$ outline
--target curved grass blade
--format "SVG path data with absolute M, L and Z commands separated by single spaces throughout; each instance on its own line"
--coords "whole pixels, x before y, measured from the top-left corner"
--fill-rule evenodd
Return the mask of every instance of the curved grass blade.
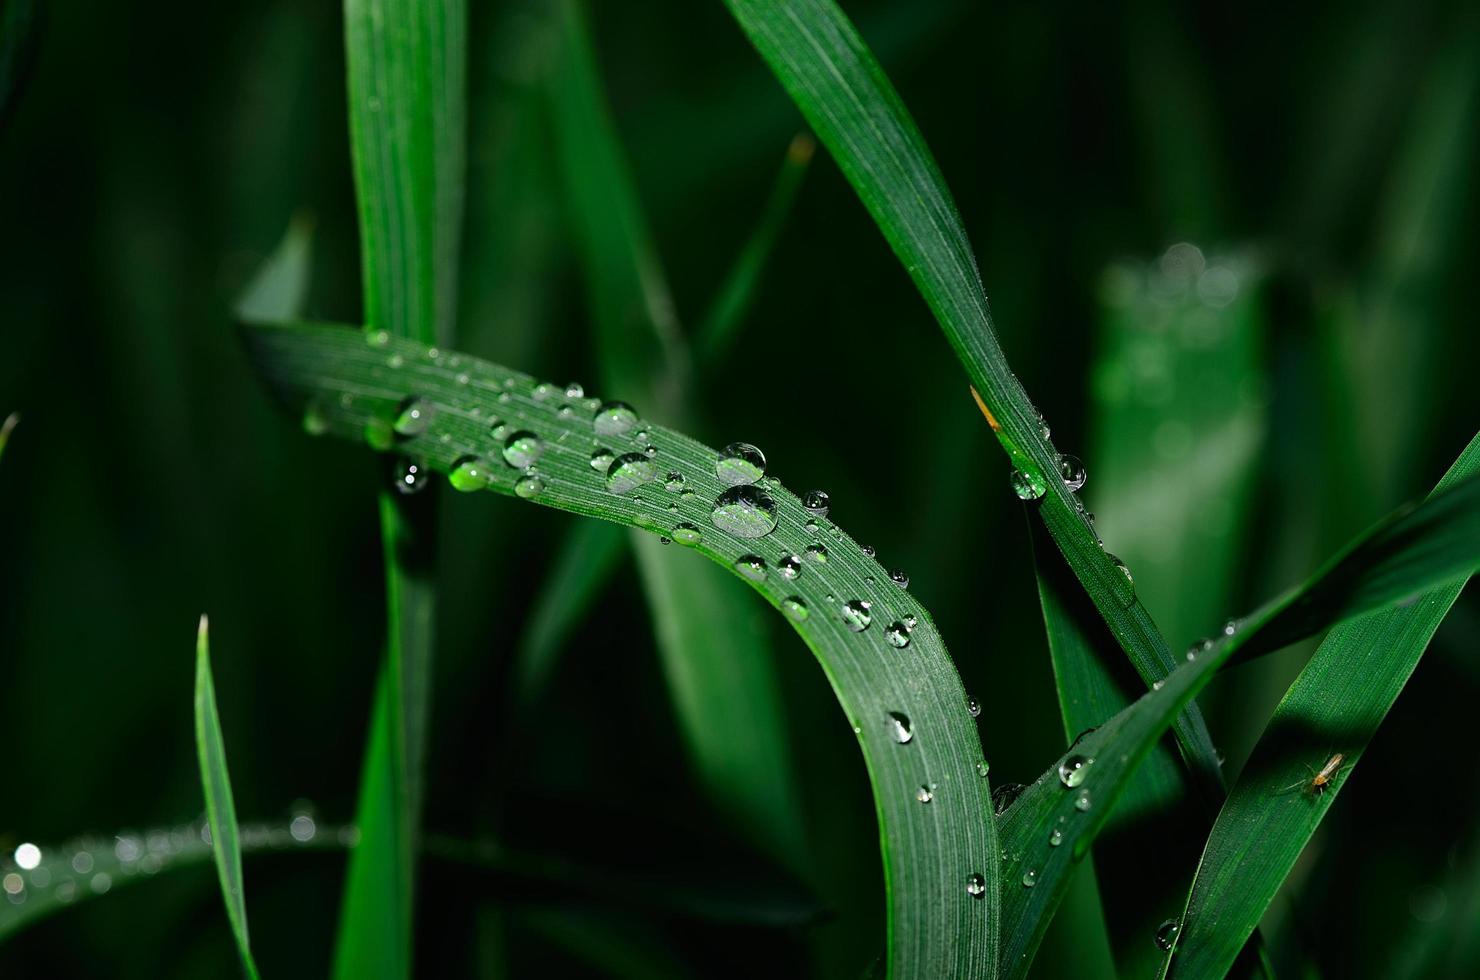
M 1008 365 L 992 329 L 987 300 L 969 242 L 950 193 L 918 129 L 876 60 L 834 0 L 726 0 L 727 6 L 833 156 L 916 285 L 964 367 L 996 435 L 1015 469 L 1042 495 L 1040 513 L 1060 549 L 1147 684 L 1161 677 L 1175 664 L 1168 647 L 1124 577 L 1102 548 L 1082 505 L 1060 477 L 1058 454 L 1044 435 L 1044 422 Z M 1191 705 L 1176 727 L 1183 754 L 1210 799 L 1221 799 L 1222 785 L 1213 745 L 1199 711 Z
M 1434 544 L 1450 539 L 1443 525 L 1425 519 L 1426 512 L 1446 515 L 1453 525 L 1463 524 L 1470 516 L 1443 498 L 1459 493 L 1466 502 L 1480 479 L 1473 478 L 1409 511 L 1410 525 L 1423 530 L 1405 538 L 1414 561 L 1393 550 L 1365 550 L 1360 543 L 1306 588 L 1294 590 L 1269 603 L 1212 641 L 1189 652 L 1186 662 L 1136 702 L 1093 731 L 1085 734 L 1003 814 L 998 831 L 1008 856 L 1003 863 L 1004 889 L 1018 881 L 1024 888 L 1003 904 L 1003 949 L 1015 951 L 1019 959 L 1029 958 L 1077 863 L 1106 824 L 1110 809 L 1126 788 L 1130 776 L 1180 710 L 1242 648 L 1260 645 L 1265 630 L 1278 630 L 1285 614 L 1332 577 L 1341 585 L 1357 577 L 1352 567 L 1375 561 L 1403 572 L 1381 575 L 1392 593 L 1409 594 L 1458 577 L 1455 567 L 1466 567 L 1448 554 L 1436 555 Z M 1317 602 L 1312 605 L 1332 617 L 1351 618 L 1392 599 L 1382 591 L 1358 592 L 1372 604 Z M 1468 568 L 1480 566 L 1480 536 L 1468 531 L 1457 535 L 1452 551 L 1469 554 Z M 1234 948 L 1235 954 L 1249 934 L 1246 930 Z
M 267 322 L 292 319 L 300 315 L 306 297 L 312 270 L 311 254 L 313 219 L 306 214 L 297 214 L 292 219 L 283 237 L 240 294 L 234 307 L 238 319 L 250 322 Z
M 817 657 L 858 737 L 874 790 L 888 893 L 890 961 L 895 977 L 991 977 L 996 967 L 997 858 L 988 781 L 977 773 L 982 754 L 960 680 L 926 611 L 847 535 L 826 521 L 820 537 L 807 530 L 808 514 L 797 497 L 772 480 L 737 488 L 720 479 L 718 453 L 669 428 L 633 421 L 596 430 L 594 398 L 568 402 L 551 386 L 485 361 L 392 338 L 378 347 L 348 328 L 300 325 L 248 329 L 246 335 L 261 370 L 276 390 L 289 402 L 311 401 L 328 432 L 360 440 L 368 431 L 378 443 L 397 407 L 410 395 L 427 409 L 425 429 L 401 436 L 397 448 L 469 490 L 485 488 L 671 537 L 685 524 L 698 534 L 680 534 L 696 551 L 741 576 L 797 629 Z M 827 562 L 809 562 L 793 580 L 776 571 L 777 559 L 821 542 L 829 552 Z M 671 469 L 684 475 L 686 492 L 668 493 L 660 477 Z M 745 574 L 749 554 L 763 560 L 766 578 Z M 593 453 L 614 455 L 603 473 L 592 467 Z M 918 802 L 919 789 L 933 784 L 931 803 Z
M 251 953 L 244 896 L 240 840 L 226 758 L 224 742 L 217 710 L 210 664 L 207 617 L 202 615 L 199 623 L 196 653 L 195 712 L 195 735 L 213 854 L 228 917 L 235 938 L 245 974 L 255 980 L 259 975 Z
M 453 325 L 463 198 L 467 11 L 463 0 L 344 0 L 351 151 L 359 216 L 364 317 L 369 337 L 407 337 L 428 345 L 447 341 Z M 411 974 L 416 842 L 430 685 L 434 608 L 433 499 L 392 494 L 381 492 L 380 506 L 387 589 L 387 644 L 367 745 L 357 821 L 364 839 L 350 858 L 333 971 L 342 980 L 367 976 L 407 977 Z
M 1242 941 L 1256 926 L 1417 665 L 1435 632 L 1474 569 L 1474 565 L 1451 581 L 1392 608 L 1382 609 L 1333 628 L 1285 695 L 1226 801 L 1207 843 L 1173 949 L 1169 952 L 1161 975 L 1173 977 L 1218 976 L 1234 958 Z M 1480 436 L 1476 436 L 1439 483 L 1429 501 L 1438 504 L 1480 484 Z M 1310 770 L 1320 770 L 1340 755 L 1323 788 L 1312 789 Z M 1480 499 L 1469 495 L 1470 514 L 1480 512 Z M 1453 519 L 1464 516 L 1436 507 Z M 1406 571 L 1418 563 L 1400 563 Z

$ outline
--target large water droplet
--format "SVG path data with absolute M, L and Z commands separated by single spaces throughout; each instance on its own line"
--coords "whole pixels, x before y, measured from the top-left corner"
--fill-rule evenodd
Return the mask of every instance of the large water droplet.
M 1180 925 L 1176 919 L 1167 919 L 1157 928 L 1154 938 L 1156 944 L 1162 951 L 1170 951 L 1173 947 L 1180 930 Z
M 618 457 L 612 462 L 607 472 L 607 489 L 611 494 L 623 495 L 658 478 L 658 467 L 642 453 L 629 453 Z
M 806 557 L 814 563 L 825 564 L 828 560 L 829 556 L 826 547 L 819 544 L 815 544 L 807 547 L 805 551 Z
M 532 393 L 534 399 L 538 401 L 546 401 L 553 397 L 559 389 L 553 384 L 547 382 L 543 382 L 535 386 Z
M 911 643 L 909 632 L 902 622 L 895 621 L 888 626 L 885 631 L 886 641 L 893 647 L 900 649 L 908 647 Z
M 1026 791 L 1026 785 L 1015 783 L 1004 783 L 993 789 L 992 799 L 994 814 L 1000 816 Z
M 430 473 L 423 462 L 402 456 L 395 466 L 394 487 L 402 494 L 409 495 L 417 493 L 428 485 Z
M 982 707 L 979 701 L 974 697 L 968 696 L 967 701 L 968 712 L 972 718 L 978 718 L 982 712 Z
M 788 617 L 795 621 L 801 621 L 807 618 L 809 611 L 803 599 L 793 595 L 783 600 L 781 604 L 783 610 Z
M 980 899 L 985 895 L 986 889 L 986 885 L 985 880 L 981 874 L 973 873 L 968 876 L 966 882 L 966 890 L 968 894 L 974 898 Z
M 735 442 L 726 446 L 716 464 L 716 474 L 723 483 L 733 486 L 753 484 L 765 474 L 766 460 L 761 450 L 750 444 L 742 442 Z
M 593 418 L 593 428 L 598 435 L 606 437 L 621 435 L 632 429 L 639 420 L 637 413 L 631 406 L 619 401 L 610 401 L 600 405 Z
M 888 712 L 889 733 L 897 743 L 904 744 L 909 743 L 913 737 L 910 719 L 904 714 L 897 712 Z
M 585 393 L 582 385 L 578 382 L 569 382 L 565 388 L 565 397 L 572 399 L 579 399 L 583 398 Z
M 538 476 L 531 474 L 521 477 L 516 483 L 514 489 L 517 496 L 527 499 L 538 495 L 546 488 L 542 479 Z
M 765 580 L 767 576 L 766 563 L 761 557 L 751 554 L 745 554 L 736 560 L 733 565 L 739 573 L 746 578 L 757 582 Z
M 799 557 L 793 554 L 784 554 L 777 561 L 777 571 L 784 578 L 788 580 L 795 580 L 801 571 L 801 561 Z
M 770 533 L 775 528 L 777 521 L 777 505 L 770 495 L 759 489 L 746 485 L 736 485 L 723 492 L 716 501 L 711 519 L 716 527 L 743 538 L 758 538 Z
M 402 401 L 398 408 L 393 427 L 396 434 L 405 438 L 413 437 L 422 433 L 429 425 L 433 411 L 431 405 L 416 397 L 410 397 Z
M 909 582 L 909 577 L 903 570 L 895 569 L 890 572 L 890 580 L 902 588 L 908 588 Z
M 1022 885 L 1026 888 L 1030 888 L 1035 886 L 1037 882 L 1038 872 L 1033 869 L 1027 869 L 1022 876 Z
M 871 609 L 871 603 L 867 600 L 854 599 L 844 603 L 841 608 L 842 619 L 846 627 L 854 633 L 865 631 L 872 622 Z
M 1011 483 L 1016 496 L 1024 500 L 1034 500 L 1042 497 L 1046 491 L 1046 486 L 1041 479 L 1021 469 L 1014 469 L 1011 475 Z
M 692 524 L 682 522 L 673 529 L 671 536 L 674 541 L 681 545 L 691 547 L 697 545 L 702 539 L 702 532 Z
M 544 446 L 539 437 L 529 431 L 518 431 L 509 436 L 502 451 L 503 458 L 509 465 L 518 469 L 524 469 L 534 464 L 543 454 Z
M 1087 474 L 1083 464 L 1077 457 L 1061 453 L 1056 460 L 1060 476 L 1068 490 L 1077 491 L 1082 488 L 1086 481 Z
M 666 490 L 676 493 L 682 491 L 685 487 L 685 480 L 682 474 L 676 471 L 670 471 L 665 478 L 664 486 Z
M 604 473 L 609 469 L 615 457 L 613 452 L 604 448 L 599 448 L 592 452 L 590 459 L 590 464 L 592 468 Z
M 990 765 L 986 760 L 982 760 L 976 763 L 975 768 L 978 775 L 979 776 L 984 778 L 988 776 L 990 771 Z
M 1095 760 L 1086 756 L 1075 754 L 1065 758 L 1058 768 L 1058 774 L 1063 785 L 1069 788 L 1075 788 L 1081 785 L 1087 777 L 1089 768 Z
M 1051 847 L 1057 847 L 1061 845 L 1063 841 L 1063 834 L 1060 829 L 1056 828 L 1050 832 L 1048 842 Z
M 482 459 L 474 456 L 464 456 L 455 463 L 448 476 L 449 482 L 454 489 L 463 492 L 470 492 L 487 488 L 491 479 L 487 465 Z
M 829 512 L 830 502 L 827 492 L 819 490 L 812 490 L 806 494 L 803 500 L 803 507 L 810 513 L 816 516 L 824 516 Z

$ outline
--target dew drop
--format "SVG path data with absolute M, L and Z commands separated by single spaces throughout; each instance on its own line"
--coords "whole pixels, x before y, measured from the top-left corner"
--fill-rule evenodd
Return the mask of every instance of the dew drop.
M 426 467 L 424 463 L 414 459 L 403 457 L 396 464 L 394 474 L 394 485 L 398 492 L 404 495 L 416 494 L 425 488 L 429 482 L 430 471 Z
M 529 431 L 518 431 L 509 436 L 502 451 L 503 458 L 509 465 L 518 469 L 524 469 L 534 464 L 543 454 L 545 448 L 539 437 Z
M 716 499 L 711 521 L 717 527 L 742 538 L 758 538 L 767 535 L 775 528 L 777 521 L 777 505 L 771 496 L 762 490 L 746 485 L 733 485 Z
M 382 329 L 369 332 L 366 336 L 367 343 L 373 347 L 379 348 L 384 347 L 389 343 L 390 335 L 388 331 Z
M 658 475 L 657 466 L 642 453 L 628 453 L 614 459 L 607 470 L 607 489 L 611 494 L 623 495 L 656 479 Z
M 968 712 L 972 718 L 979 718 L 982 712 L 982 707 L 979 701 L 974 697 L 968 696 L 967 701 Z
M 818 543 L 807 547 L 805 553 L 808 560 L 818 564 L 825 564 L 828 560 L 829 555 L 827 549 Z
M 393 428 L 397 435 L 407 438 L 422 434 L 429 424 L 433 413 L 432 407 L 421 399 L 413 396 L 403 400 L 398 408 Z
M 489 434 L 493 439 L 501 441 L 507 438 L 509 434 L 509 425 L 501 419 L 494 418 L 489 422 Z
M 902 622 L 907 631 L 913 631 L 917 624 L 917 620 L 915 616 L 911 614 L 904 617 Z
M 316 398 L 310 400 L 305 407 L 302 422 L 303 431 L 310 436 L 321 436 L 329 430 L 329 422 L 323 402 Z
M 480 458 L 473 456 L 464 456 L 457 461 L 447 478 L 454 489 L 464 493 L 484 489 L 489 486 L 491 478 L 486 463 Z
M 1060 829 L 1056 828 L 1051 831 L 1048 842 L 1051 847 L 1057 847 L 1061 845 L 1063 841 L 1063 834 Z
M 1038 872 L 1033 869 L 1027 869 L 1022 876 L 1022 883 L 1025 888 L 1031 888 L 1035 886 L 1037 882 Z
M 589 461 L 592 468 L 605 473 L 610 467 L 615 457 L 613 453 L 609 450 L 604 448 L 597 448 L 592 454 Z
M 656 456 L 658 451 L 656 446 L 650 444 L 646 446 L 642 451 L 645 456 L 652 458 Z
M 803 507 L 810 513 L 819 517 L 826 516 L 829 510 L 830 502 L 828 494 L 821 490 L 812 490 L 807 493 L 803 499 Z
M 988 776 L 990 771 L 990 765 L 986 760 L 982 760 L 976 763 L 975 768 L 978 775 L 979 776 L 984 778 Z
M 558 390 L 555 385 L 545 382 L 537 385 L 533 390 L 533 398 L 538 401 L 545 401 L 554 396 Z
M 1083 790 L 1076 799 L 1074 804 L 1076 809 L 1082 812 L 1088 811 L 1092 806 L 1090 794 L 1087 790 Z
M 783 610 L 788 617 L 797 622 L 807 619 L 809 611 L 803 599 L 793 595 L 783 600 L 781 604 Z
M 525 475 L 516 482 L 514 489 L 517 496 L 528 499 L 538 495 L 546 488 L 542 479 L 535 475 Z
M 666 476 L 664 484 L 665 489 L 671 492 L 681 492 L 685 487 L 685 480 L 681 473 L 674 471 L 670 471 Z
M 992 799 L 994 814 L 1000 816 L 1026 791 L 1026 785 L 1015 783 L 1005 783 L 995 788 L 992 793 Z
M 799 557 L 793 554 L 784 554 L 777 561 L 777 571 L 784 579 L 793 580 L 797 578 L 801 571 L 801 561 Z
M 609 401 L 600 405 L 593 416 L 593 428 L 597 435 L 608 437 L 621 435 L 631 430 L 638 423 L 638 415 L 632 407 L 620 401 Z
M 1082 755 L 1077 754 L 1066 757 L 1058 768 L 1058 774 L 1063 785 L 1069 788 L 1075 788 L 1081 785 L 1087 777 L 1089 766 L 1093 764 L 1093 758 Z
M 842 620 L 849 630 L 856 633 L 866 630 L 872 622 L 871 610 L 871 603 L 867 600 L 854 599 L 843 603 L 841 609 Z
M 985 880 L 981 874 L 977 873 L 973 873 L 968 876 L 966 880 L 966 890 L 968 894 L 974 898 L 980 899 L 985 895 L 986 889 L 986 885 Z
M 1014 469 L 1011 475 L 1011 483 L 1016 496 L 1023 500 L 1033 500 L 1041 498 L 1046 491 L 1046 487 L 1042 480 L 1021 469 Z
M 692 547 L 698 544 L 702 539 L 702 532 L 692 524 L 682 523 L 675 527 L 671 535 L 674 541 L 683 546 Z
M 1082 463 L 1076 456 L 1062 454 L 1056 457 L 1057 466 L 1061 477 L 1067 489 L 1071 491 L 1077 491 L 1083 487 L 1087 478 L 1087 473 Z
M 742 442 L 733 442 L 725 447 L 716 464 L 716 474 L 723 483 L 732 486 L 753 484 L 764 476 L 766 468 L 766 460 L 761 450 L 750 444 Z
M 896 621 L 888 626 L 885 631 L 886 641 L 893 647 L 900 649 L 908 647 L 911 641 L 908 631 L 903 623 Z
M 873 558 L 876 556 L 876 549 L 871 545 L 864 545 L 860 548 L 866 557 Z
M 1164 951 L 1170 951 L 1173 947 L 1180 930 L 1180 925 L 1176 919 L 1167 919 L 1157 929 L 1154 939 L 1157 947 Z
M 1237 631 L 1239 623 L 1235 620 L 1228 620 L 1224 626 L 1222 631 L 1224 636 L 1233 636 Z
M 815 520 L 808 520 L 804 526 L 805 530 L 810 534 L 815 535 L 819 532 L 820 526 Z
M 909 582 L 909 576 L 903 571 L 899 569 L 895 569 L 890 572 L 890 580 L 902 588 L 908 588 Z
M 585 393 L 582 385 L 577 382 L 571 382 L 566 385 L 564 393 L 567 398 L 574 399 L 579 399 L 583 398 Z
M 926 804 L 932 802 L 933 798 L 933 793 L 929 786 L 921 785 L 914 796 L 919 803 Z
M 910 719 L 904 714 L 897 712 L 888 712 L 889 730 L 892 737 L 898 744 L 907 744 L 912 740 L 913 736 Z
M 735 569 L 743 576 L 752 581 L 764 581 L 767 576 L 766 563 L 761 557 L 751 554 L 746 554 L 737 559 L 734 563 Z

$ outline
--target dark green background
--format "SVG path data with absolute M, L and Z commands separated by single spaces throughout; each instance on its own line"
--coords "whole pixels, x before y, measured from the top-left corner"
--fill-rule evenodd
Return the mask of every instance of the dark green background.
M 193 819 L 202 809 L 191 731 L 192 639 L 198 614 L 210 613 L 217 690 L 241 818 L 285 821 L 295 800 L 310 800 L 327 823 L 350 819 L 384 615 L 374 492 L 381 464 L 357 446 L 308 440 L 256 383 L 229 316 L 230 300 L 298 211 L 316 220 L 311 315 L 353 321 L 360 303 L 339 10 L 333 3 L 131 4 L 43 3 L 30 65 L 0 123 L 0 411 L 24 416 L 0 462 L 0 849 Z M 1153 260 L 1178 240 L 1260 256 L 1258 364 L 1268 380 L 1266 440 L 1252 461 L 1253 498 L 1226 587 L 1213 604 L 1231 615 L 1293 582 L 1387 509 L 1428 489 L 1480 423 L 1473 283 L 1477 256 L 1475 15 L 1463 4 L 1358 2 L 1187 10 L 1181 6 L 912 2 L 845 4 L 921 124 L 972 235 L 1004 348 L 1063 449 L 1084 456 L 1096 498 L 1090 379 L 1108 348 L 1099 285 L 1112 262 Z M 733 355 L 703 390 L 708 442 L 755 441 L 788 486 L 829 490 L 836 520 L 908 573 L 985 708 L 980 725 L 995 780 L 1030 782 L 1063 746 L 1021 509 L 1007 488 L 1007 469 L 926 309 L 832 163 L 818 153 Z M 429 830 L 475 839 L 500 826 L 510 844 L 638 877 L 675 874 L 719 891 L 756 872 L 744 846 L 725 840 L 686 771 L 630 561 L 569 645 L 551 694 L 514 723 L 503 680 L 529 604 L 572 519 L 508 498 L 445 496 L 441 615 L 426 821 Z M 418 956 L 425 976 L 607 976 L 557 935 L 596 921 L 667 954 L 674 976 L 856 976 L 883 947 L 876 830 L 861 763 L 819 671 L 784 623 L 769 621 L 786 680 L 827 920 L 806 930 L 735 926 L 430 861 L 420 890 Z M 1281 959 L 1300 949 L 1330 977 L 1391 977 L 1412 950 L 1480 932 L 1472 707 L 1480 693 L 1480 608 L 1462 598 L 1302 864 L 1269 936 Z M 607 91 L 684 320 L 695 323 L 748 231 L 799 118 L 717 1 L 590 4 Z M 543 101 L 540 3 L 472 3 L 468 192 L 458 347 L 560 382 L 596 377 Z M 64 912 L 0 946 L 4 977 L 195 977 L 235 970 L 213 873 L 198 866 Z M 268 977 L 322 976 L 329 964 L 342 858 L 299 854 L 247 859 L 247 898 L 259 964 Z M 1298 651 L 1237 669 L 1204 698 L 1233 772 L 1300 662 Z M 1096 975 L 1102 947 L 1080 890 L 1039 957 L 1043 976 Z M 1412 363 L 1351 375 L 1334 348 L 1375 328 L 1362 299 L 1374 294 L 1404 311 L 1396 332 Z M 1436 144 L 1447 179 L 1404 183 L 1406 159 Z

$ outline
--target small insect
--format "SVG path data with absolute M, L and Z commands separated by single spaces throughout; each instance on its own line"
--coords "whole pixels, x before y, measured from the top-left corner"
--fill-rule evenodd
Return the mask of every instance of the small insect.
M 1334 753 L 1318 772 L 1306 765 L 1307 772 L 1311 774 L 1309 780 L 1302 780 L 1282 789 L 1282 793 L 1299 788 L 1311 795 L 1321 795 L 1331 788 L 1333 781 L 1347 766 L 1344 765 L 1345 757 L 1343 753 Z

